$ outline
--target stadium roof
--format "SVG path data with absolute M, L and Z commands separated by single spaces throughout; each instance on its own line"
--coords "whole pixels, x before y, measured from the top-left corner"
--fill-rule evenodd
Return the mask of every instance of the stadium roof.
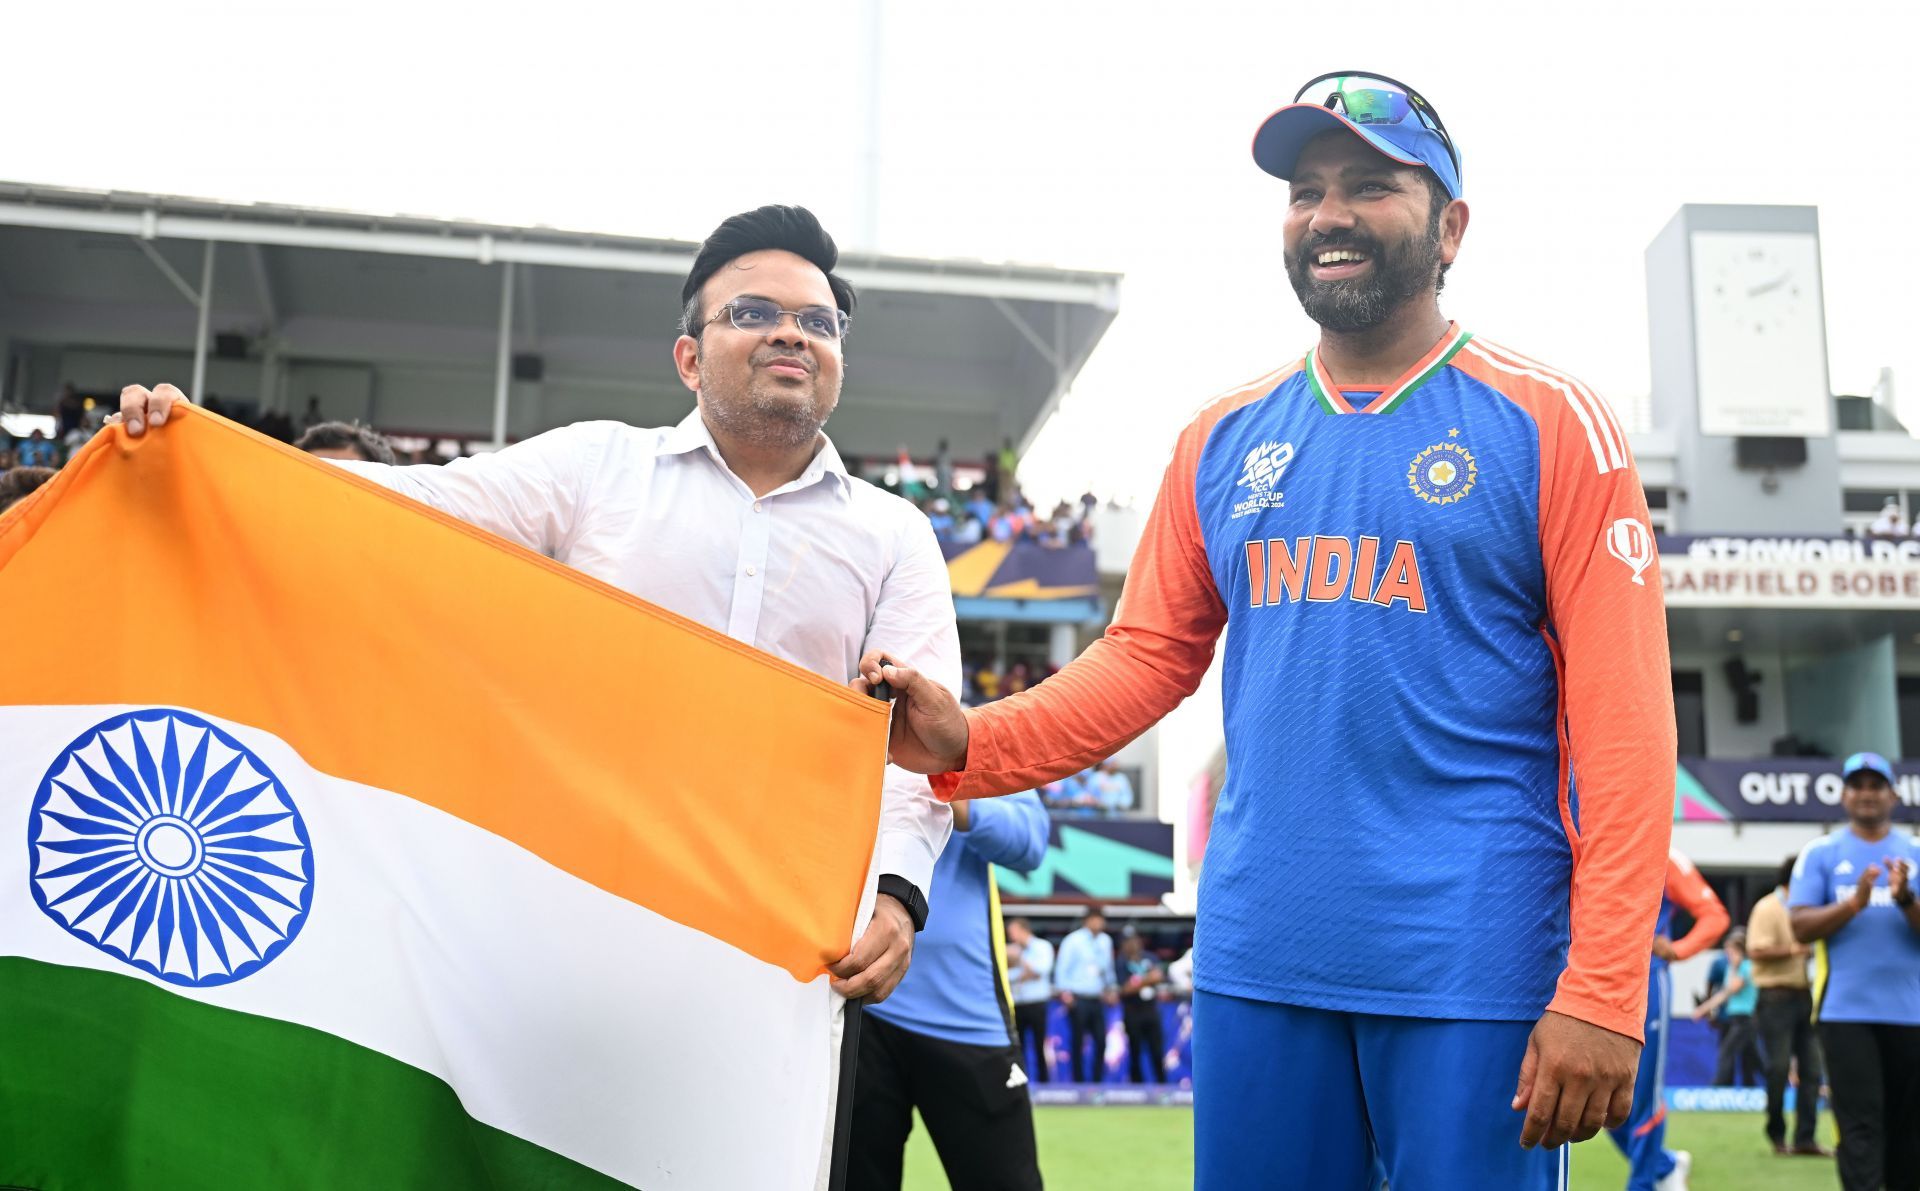
M 435 400 L 408 401 L 402 384 L 383 385 L 375 423 L 391 429 L 489 439 L 498 425 L 513 439 L 586 415 L 650 424 L 679 419 L 691 404 L 669 367 L 681 284 L 697 245 L 689 242 L 474 222 L 0 182 L 0 336 L 22 344 L 145 352 L 209 350 L 220 335 L 239 336 L 267 371 L 292 362 L 339 362 L 441 377 Z M 1023 449 L 1057 403 L 1118 311 L 1119 274 L 848 253 L 840 269 L 861 290 L 842 404 L 831 429 L 844 451 L 888 455 L 904 443 L 925 454 L 944 436 L 961 458 L 982 456 L 1010 435 Z M 510 354 L 539 356 L 542 381 L 508 384 Z M 265 390 L 263 405 L 286 403 Z

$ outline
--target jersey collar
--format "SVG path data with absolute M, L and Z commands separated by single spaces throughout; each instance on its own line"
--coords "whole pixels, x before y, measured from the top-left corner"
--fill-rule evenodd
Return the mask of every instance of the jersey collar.
M 1395 412 L 1412 393 L 1444 368 L 1473 336 L 1451 322 L 1447 332 L 1433 348 L 1396 381 L 1357 409 L 1333 383 L 1318 358 L 1317 350 L 1310 351 L 1304 361 L 1308 388 L 1324 412 L 1335 414 L 1381 414 Z

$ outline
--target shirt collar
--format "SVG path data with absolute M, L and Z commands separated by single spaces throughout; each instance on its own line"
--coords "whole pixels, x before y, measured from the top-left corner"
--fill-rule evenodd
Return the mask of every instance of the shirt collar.
M 721 469 L 732 475 L 696 405 L 685 417 L 662 436 L 656 449 L 658 455 L 683 455 L 702 450 Z M 831 477 L 843 498 L 850 498 L 852 478 L 831 439 L 823 435 L 824 443 L 800 477 L 777 490 L 772 495 L 799 490 Z

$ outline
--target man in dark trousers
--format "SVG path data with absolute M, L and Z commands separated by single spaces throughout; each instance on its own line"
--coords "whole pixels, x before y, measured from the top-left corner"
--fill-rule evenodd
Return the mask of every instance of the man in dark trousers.
M 1844 1191 L 1920 1191 L 1920 901 L 1916 901 L 1914 875 L 1920 852 L 1912 832 L 1894 829 L 1891 816 L 1899 801 L 1890 764 L 1877 754 L 1860 753 L 1845 761 L 1842 805 L 1849 823 L 1805 848 L 1792 875 L 1789 902 L 1793 932 L 1800 942 L 1815 943 L 1814 1013 L 1827 1063 L 1833 1111 L 1839 1129 L 1838 1168 Z
M 1072 1075 L 1075 1082 L 1101 1082 L 1104 1066 L 1105 1004 L 1114 999 L 1117 986 L 1112 941 L 1105 931 L 1104 912 L 1097 906 L 1087 909 L 1081 927 L 1065 936 L 1058 949 L 1053 980 L 1069 1013 Z M 1091 1067 L 1086 1063 L 1085 1052 L 1090 1043 L 1092 1052 Z
M 961 806 L 954 814 L 954 835 L 934 869 L 931 900 L 940 907 L 919 941 L 910 974 L 884 1003 L 868 1007 L 862 1027 L 853 1102 L 847 1191 L 900 1191 L 904 1150 L 917 1107 L 954 1191 L 1041 1191 L 1028 1079 L 1013 1029 L 998 900 L 991 869 L 996 863 L 1023 874 L 1038 866 L 1048 849 L 1049 818 L 1039 796 L 1031 791 Z
M 1048 1011 L 1053 998 L 1051 978 L 1056 953 L 1051 943 L 1033 932 L 1030 920 L 1015 917 L 1006 926 L 1009 945 L 1009 977 L 1012 988 L 1017 1044 L 1023 1051 L 1030 1040 L 1033 1047 L 1032 1076 L 1037 1083 L 1048 1083 L 1051 1077 L 1048 1050 Z
M 1756 902 L 1748 920 L 1748 955 L 1758 996 L 1756 1019 L 1764 1054 L 1767 1083 L 1767 1133 L 1776 1153 L 1815 1156 L 1831 1156 L 1815 1139 L 1822 1068 L 1812 1022 L 1812 996 L 1807 968 L 1812 949 L 1794 938 L 1787 904 L 1791 878 L 1798 857 L 1788 857 L 1779 868 L 1776 889 Z M 1783 1102 L 1791 1068 L 1797 1063 L 1799 1073 L 1793 1142 L 1788 1144 Z

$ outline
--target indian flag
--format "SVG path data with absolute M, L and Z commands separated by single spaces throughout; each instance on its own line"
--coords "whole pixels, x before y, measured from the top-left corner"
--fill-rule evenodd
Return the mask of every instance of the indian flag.
M 0 599 L 10 642 L 0 673 L 0 1184 L 39 1188 L 811 1188 L 823 1183 L 831 1152 L 841 1006 L 822 971 L 854 937 L 877 830 L 887 717 L 883 706 L 196 409 L 140 440 L 105 432 L 49 484 L 0 519 Z

